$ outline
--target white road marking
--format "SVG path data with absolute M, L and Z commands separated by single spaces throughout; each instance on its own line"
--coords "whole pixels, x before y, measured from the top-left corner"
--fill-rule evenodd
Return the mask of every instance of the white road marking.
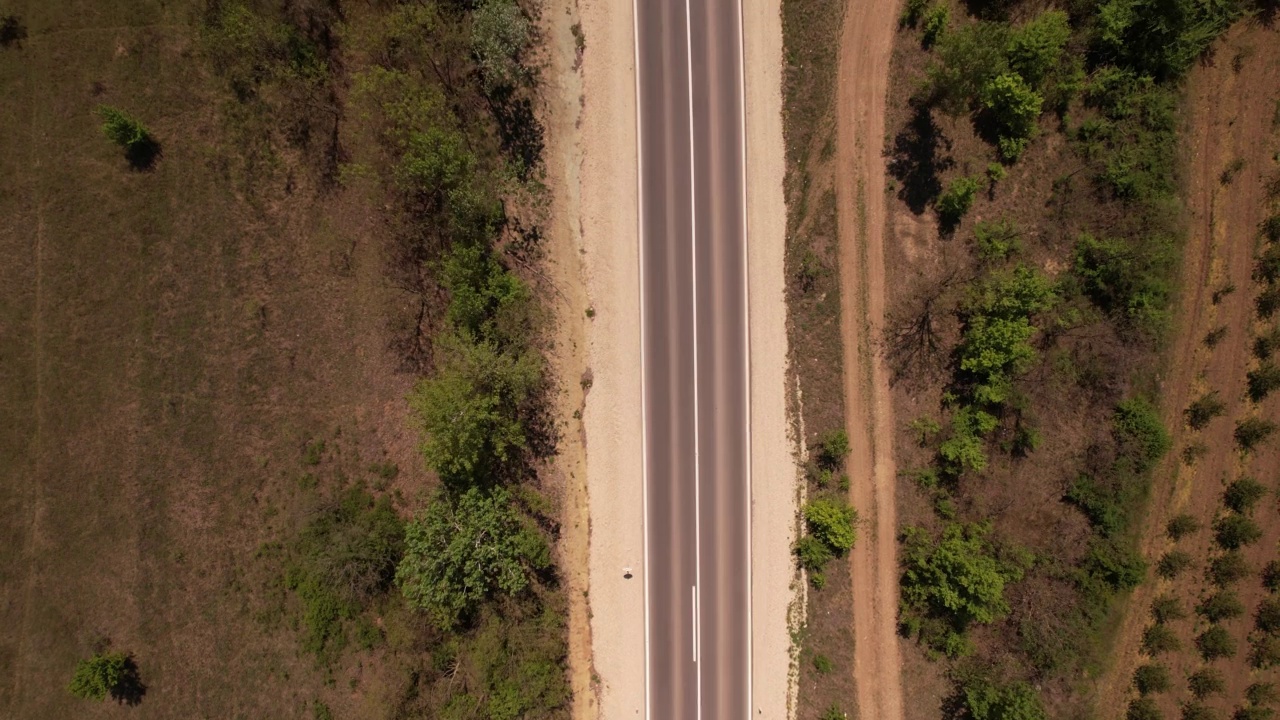
M 745 63 L 743 9 L 742 0 L 738 0 L 738 39 L 740 84 L 740 120 L 742 222 L 743 248 L 744 341 L 746 345 L 744 383 L 747 402 L 747 410 L 745 420 L 746 444 L 746 509 L 748 524 L 747 548 L 748 560 L 746 579 L 747 615 L 747 673 L 748 713 L 753 705 L 753 667 L 752 640 L 753 632 L 752 539 L 753 535 L 752 500 L 751 391 L 751 338 L 749 316 L 750 309 L 749 274 L 749 252 L 747 210 L 747 179 L 745 85 Z
M 698 356 L 698 329 L 697 234 L 695 133 L 693 99 L 691 23 L 690 0 L 685 0 L 686 20 L 686 61 L 688 88 L 690 144 L 691 220 L 692 294 L 694 420 L 695 504 L 695 599 L 694 646 L 698 646 L 700 629 L 697 620 L 696 588 L 700 583 L 701 554 L 700 549 L 700 464 Z M 697 719 L 702 720 L 702 694 L 701 673 L 698 669 L 695 681 L 697 700 Z
M 644 645 L 645 719 L 650 719 L 651 695 L 649 667 L 650 659 L 650 622 L 648 557 L 649 553 L 647 487 L 647 417 L 646 372 L 644 360 L 645 337 L 644 208 L 642 139 L 640 109 L 640 76 L 641 68 L 639 56 L 638 0 L 633 0 L 633 41 L 635 61 L 636 141 L 638 242 L 637 246 L 639 275 L 641 354 L 642 486 L 642 501 L 643 567 Z
M 698 652 L 698 642 L 699 638 L 698 627 L 698 618 L 699 614 L 698 609 L 698 603 L 697 586 L 691 586 L 693 626 L 694 629 L 692 643 L 693 650 L 692 657 L 695 664 L 698 662 L 699 653 Z

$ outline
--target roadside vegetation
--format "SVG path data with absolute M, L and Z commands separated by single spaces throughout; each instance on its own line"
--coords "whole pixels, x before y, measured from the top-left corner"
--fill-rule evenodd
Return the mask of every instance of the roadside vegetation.
M 1224 552 L 1208 569 L 1177 545 L 1159 557 L 1144 557 L 1140 546 L 1154 481 L 1175 447 L 1161 412 L 1160 378 L 1173 332 L 1181 250 L 1186 238 L 1180 146 L 1184 76 L 1231 24 L 1265 10 L 1248 2 L 1156 4 L 1132 0 L 1053 6 L 998 1 L 955 4 L 941 0 L 907 0 L 894 60 L 901 77 L 891 96 L 890 184 L 899 268 L 884 344 L 894 376 L 898 414 L 907 418 L 897 444 L 908 501 L 902 540 L 901 632 L 921 649 L 907 683 L 942 674 L 951 693 L 941 705 L 945 716 L 1041 718 L 1114 714 L 1114 708 L 1093 708 L 1091 680 L 1107 671 L 1126 598 L 1144 581 L 1208 574 L 1224 584 L 1189 607 L 1163 596 L 1141 641 L 1149 660 L 1134 676 L 1129 718 L 1164 717 L 1164 705 L 1151 698 L 1186 680 L 1161 662 L 1164 655 L 1191 647 L 1207 661 L 1237 656 L 1244 648 L 1222 625 L 1250 611 L 1228 586 L 1247 572 L 1237 553 L 1262 537 L 1251 510 L 1271 491 L 1249 477 L 1233 481 L 1223 497 L 1228 510 L 1205 526 L 1190 515 L 1170 521 L 1169 536 L 1176 540 L 1208 531 Z M 1215 387 L 1186 408 L 1187 425 L 1203 428 L 1227 411 Z M 1269 441 L 1269 421 L 1241 419 L 1234 433 L 1242 453 Z M 1273 389 L 1270 367 L 1263 362 L 1249 376 L 1248 395 L 1259 402 Z M 1204 621 L 1192 638 L 1169 628 L 1192 613 Z

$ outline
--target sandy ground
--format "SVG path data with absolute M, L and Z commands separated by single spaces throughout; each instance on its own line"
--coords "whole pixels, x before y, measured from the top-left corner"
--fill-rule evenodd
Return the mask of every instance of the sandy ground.
M 640 358 L 635 81 L 632 5 L 618 0 L 583 0 L 579 8 L 585 47 L 581 67 L 583 100 L 579 125 L 577 159 L 578 220 L 585 285 L 595 315 L 586 328 L 586 354 L 592 381 L 582 416 L 585 437 L 591 532 L 589 570 L 590 623 L 594 668 L 598 678 L 599 717 L 611 719 L 643 716 L 645 667 L 644 618 L 641 374 Z M 636 576 L 625 581 L 621 568 L 634 567 Z
M 555 467 L 562 495 L 562 533 L 558 549 L 568 597 L 569 668 L 574 720 L 593 720 L 599 711 L 593 681 L 588 572 L 591 534 L 585 440 L 582 416 L 588 387 L 581 382 L 589 363 L 586 335 L 590 302 L 584 276 L 580 216 L 580 185 L 581 141 L 578 125 L 581 116 L 582 78 L 573 27 L 578 22 L 576 0 L 550 0 L 544 7 L 540 27 L 543 43 L 546 90 L 540 115 L 546 129 L 545 163 L 551 199 L 544 225 L 547 230 L 547 272 L 554 289 L 555 341 L 550 355 L 552 368 L 562 390 L 557 399 L 556 412 L 563 426 Z
M 1216 44 L 1214 62 L 1194 67 L 1187 81 L 1188 123 L 1181 137 L 1186 148 L 1185 195 L 1189 221 L 1179 301 L 1179 320 L 1168 369 L 1161 381 L 1164 420 L 1174 439 L 1174 450 L 1154 475 L 1169 480 L 1156 486 L 1143 540 L 1142 554 L 1152 562 L 1173 545 L 1164 532 L 1168 518 L 1185 511 L 1207 524 L 1221 504 L 1222 479 L 1248 472 L 1266 481 L 1270 459 L 1265 454 L 1244 465 L 1232 440 L 1233 419 L 1246 415 L 1245 372 L 1257 364 L 1250 358 L 1251 329 L 1254 325 L 1254 241 L 1264 208 L 1263 184 L 1273 166 L 1267 157 L 1275 103 L 1273 89 L 1280 74 L 1280 50 L 1276 31 L 1241 23 Z M 1113 663 L 1098 682 L 1097 708 L 1120 708 L 1131 694 L 1133 670 L 1146 659 L 1140 653 L 1141 633 L 1149 621 L 1151 600 L 1160 593 L 1173 592 L 1189 606 L 1195 602 L 1194 577 L 1170 582 L 1156 578 L 1134 590 L 1116 638 Z M 1218 390 L 1227 406 L 1225 416 L 1197 433 L 1184 424 L 1183 409 L 1206 390 Z M 1249 681 L 1243 649 L 1235 659 L 1221 661 L 1232 692 Z M 1209 552 L 1210 533 L 1202 532 L 1182 544 L 1200 563 Z M 1193 467 L 1180 461 L 1180 450 L 1198 440 L 1209 450 Z M 1183 657 L 1164 658 L 1179 673 L 1199 667 L 1189 644 Z M 1212 351 L 1202 341 L 1209 331 L 1225 324 L 1228 336 Z M 1239 157 L 1246 162 L 1231 184 L 1221 182 L 1222 170 Z M 1251 616 L 1227 625 L 1244 647 Z M 1210 301 L 1214 290 L 1232 282 L 1238 289 L 1216 305 Z M 1241 69 L 1233 69 L 1233 57 L 1241 57 Z M 1267 557 L 1266 543 L 1257 544 Z
M 790 718 L 795 688 L 788 617 L 797 586 L 795 565 L 790 550 L 794 537 L 798 470 L 787 419 L 786 389 L 787 347 L 784 261 L 786 212 L 782 183 L 785 171 L 781 107 L 782 30 L 779 0 L 743 0 L 743 47 L 746 83 L 745 100 L 751 395 L 752 558 L 752 667 L 753 701 L 759 718 Z
M 892 453 L 893 419 L 887 372 L 875 343 L 884 322 L 884 285 L 885 165 L 883 152 L 888 72 L 897 13 L 896 0 L 852 0 L 846 10 L 837 83 L 837 193 L 839 209 L 846 416 L 852 451 L 849 463 L 852 503 L 862 516 L 862 531 L 852 556 L 852 580 L 854 587 L 855 680 L 861 717 L 878 720 L 900 720 L 903 716 L 900 648 L 896 628 L 898 594 L 896 550 L 895 469 Z

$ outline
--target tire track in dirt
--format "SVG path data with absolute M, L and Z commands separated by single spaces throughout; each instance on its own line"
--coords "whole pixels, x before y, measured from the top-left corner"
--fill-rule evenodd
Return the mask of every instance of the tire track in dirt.
M 837 191 L 842 295 L 841 324 L 844 343 L 846 422 L 852 450 L 849 462 L 851 501 L 862 516 L 862 534 L 852 554 L 854 645 L 854 674 L 860 717 L 878 720 L 902 720 L 901 650 L 896 627 L 898 596 L 896 546 L 895 467 L 892 455 L 893 418 L 887 372 L 875 341 L 883 325 L 885 276 L 883 254 L 885 165 L 883 153 L 889 65 L 897 15 L 897 0 L 854 0 L 847 6 L 842 34 L 837 85 Z

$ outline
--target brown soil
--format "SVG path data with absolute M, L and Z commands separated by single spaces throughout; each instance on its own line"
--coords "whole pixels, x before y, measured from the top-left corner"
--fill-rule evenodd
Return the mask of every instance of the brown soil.
M 1234 421 L 1256 413 L 1277 420 L 1280 404 L 1272 397 L 1255 407 L 1245 395 L 1245 373 L 1258 365 L 1251 353 L 1252 339 L 1263 326 L 1255 320 L 1254 303 L 1257 287 L 1252 280 L 1257 229 L 1265 210 L 1264 184 L 1278 172 L 1273 157 L 1280 144 L 1275 123 L 1280 76 L 1280 32 L 1247 23 L 1237 27 L 1216 45 L 1211 60 L 1193 70 L 1187 88 L 1189 115 L 1184 134 L 1187 151 L 1186 197 L 1190 220 L 1182 279 L 1181 317 L 1163 390 L 1165 421 L 1173 430 L 1175 453 L 1166 461 L 1147 523 L 1143 550 L 1152 563 L 1174 545 L 1163 532 L 1169 517 L 1188 512 L 1206 526 L 1222 513 L 1223 485 L 1246 473 L 1272 485 L 1280 457 L 1273 445 L 1250 456 L 1240 455 L 1233 438 Z M 1133 693 L 1130 683 L 1136 666 L 1151 660 L 1140 653 L 1141 632 L 1150 623 L 1149 604 L 1158 594 L 1173 593 L 1189 610 L 1211 591 L 1203 573 L 1207 561 L 1217 554 L 1210 531 L 1204 530 L 1177 543 L 1197 560 L 1192 570 L 1172 582 L 1157 579 L 1136 590 L 1118 633 L 1113 667 L 1099 682 L 1099 707 L 1121 707 Z M 1264 592 L 1256 576 L 1242 581 L 1236 589 L 1247 611 L 1245 616 L 1223 623 L 1239 645 L 1236 657 L 1214 662 L 1228 680 L 1225 696 L 1209 701 L 1223 713 L 1242 702 L 1244 687 L 1259 680 L 1276 681 L 1276 671 L 1249 671 L 1247 638 L 1253 626 L 1252 614 Z M 1158 659 L 1171 667 L 1175 690 L 1160 700 L 1168 717 L 1177 713 L 1177 704 L 1188 699 L 1185 677 L 1203 665 L 1191 641 L 1207 624 L 1189 612 L 1190 618 L 1172 624 L 1184 646 L 1184 652 Z M 1274 501 L 1264 501 L 1254 515 L 1265 535 L 1244 553 L 1255 572 L 1274 555 L 1280 528 Z M 1227 411 L 1199 432 L 1186 427 L 1182 413 L 1189 403 L 1211 389 L 1218 391 Z M 1183 448 L 1201 443 L 1208 451 L 1191 466 L 1182 461 Z M 1207 332 L 1226 326 L 1226 337 L 1212 350 L 1203 342 Z M 1240 158 L 1245 162 L 1232 179 L 1224 183 L 1224 171 Z M 1213 292 L 1231 284 L 1237 289 L 1214 304 Z
M 582 415 L 586 400 L 586 387 L 580 381 L 588 367 L 586 333 L 588 300 L 581 259 L 582 238 L 579 218 L 578 166 L 581 161 L 578 126 L 582 105 L 581 58 L 573 30 L 580 29 L 576 0 L 553 0 L 542 9 L 541 26 L 545 89 L 540 116 L 546 132 L 545 162 L 551 201 L 544 223 L 547 230 L 547 271 L 553 291 L 549 301 L 554 313 L 555 336 L 549 358 L 560 389 L 554 409 L 562 428 L 554 470 L 562 496 L 562 528 L 558 550 L 568 601 L 568 653 L 570 684 L 573 694 L 572 717 L 576 720 L 598 718 L 598 700 L 593 680 L 590 611 L 588 598 L 590 531 L 585 439 Z
M 863 519 L 862 531 L 852 555 L 854 650 L 854 674 L 860 717 L 882 720 L 901 720 L 903 713 L 900 646 L 897 633 L 898 577 L 896 550 L 895 467 L 893 457 L 893 408 L 890 400 L 889 377 L 876 339 L 884 326 L 885 304 L 884 234 L 885 230 L 885 165 L 881 141 L 884 136 L 889 63 L 895 34 L 898 4 L 895 0 L 871 0 L 846 7 L 837 84 L 837 196 L 841 271 L 841 328 L 844 344 L 846 423 L 852 449 L 848 465 L 851 481 L 850 500 Z

